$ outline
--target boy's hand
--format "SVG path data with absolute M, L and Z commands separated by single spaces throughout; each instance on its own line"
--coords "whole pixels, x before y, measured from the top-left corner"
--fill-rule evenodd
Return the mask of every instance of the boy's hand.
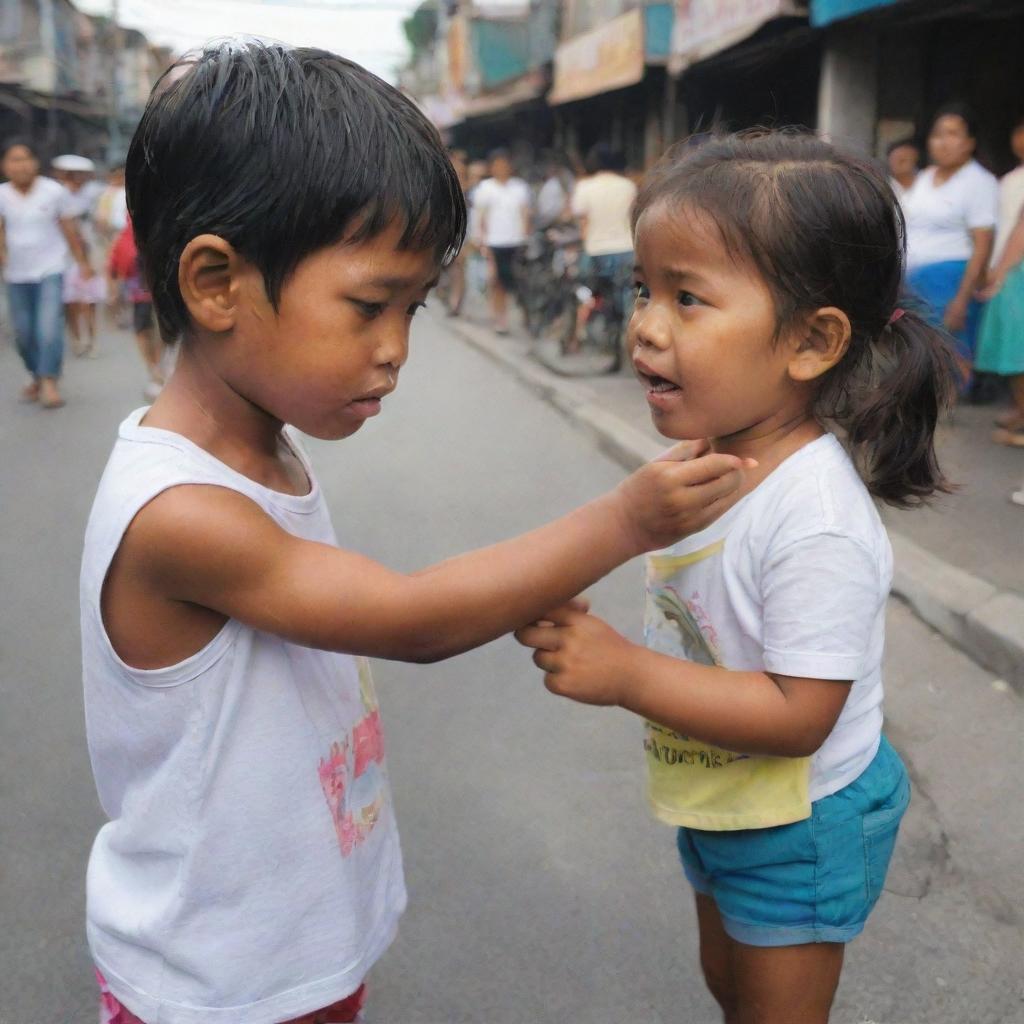
M 725 509 L 742 484 L 742 470 L 758 465 L 755 461 L 731 455 L 710 453 L 708 441 L 685 441 L 635 472 L 616 489 L 614 495 L 620 503 L 626 526 L 634 540 L 637 552 L 642 553 L 668 546 L 684 536 L 699 531 L 715 520 Z
M 583 611 L 575 601 L 544 614 L 541 621 L 515 631 L 517 642 L 534 649 L 533 662 L 545 672 L 545 685 L 553 693 L 584 703 L 598 705 L 621 705 L 628 685 L 628 674 L 634 645 L 600 619 Z

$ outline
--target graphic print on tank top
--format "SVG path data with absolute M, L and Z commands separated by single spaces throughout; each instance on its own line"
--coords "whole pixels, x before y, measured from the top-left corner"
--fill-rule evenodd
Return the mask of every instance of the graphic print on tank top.
M 764 827 L 804 819 L 811 813 L 808 795 L 809 758 L 771 758 L 738 753 L 689 737 L 656 722 L 646 721 L 644 743 L 648 768 L 649 798 L 654 814 L 667 823 L 711 830 L 727 830 Z M 656 652 L 709 667 L 728 667 L 722 656 L 719 635 L 708 609 L 707 588 L 721 584 L 720 563 L 726 543 L 724 538 L 697 551 L 682 555 L 662 554 L 648 556 L 644 632 L 646 646 Z
M 373 686 L 369 663 L 364 657 L 357 660 L 361 702 L 364 712 L 347 737 L 332 743 L 328 754 L 320 759 L 318 769 L 319 778 L 333 821 L 341 853 L 346 857 L 369 836 L 380 817 L 387 800 L 387 785 L 384 767 L 384 752 L 379 708 Z

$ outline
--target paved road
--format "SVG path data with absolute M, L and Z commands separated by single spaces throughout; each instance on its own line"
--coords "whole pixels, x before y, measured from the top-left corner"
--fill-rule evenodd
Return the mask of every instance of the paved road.
M 412 899 L 400 937 L 372 975 L 368 1024 L 708 1024 L 719 1019 L 698 978 L 693 914 L 668 830 L 651 821 L 643 808 L 639 726 L 623 712 L 575 707 L 547 696 L 527 658 L 513 643 L 501 641 L 449 663 L 426 667 L 378 664 L 376 674 L 388 728 L 389 754 Z M 109 337 L 99 359 L 69 366 L 66 409 L 53 413 L 16 405 L 17 360 L 0 350 L 0 516 L 0 923 L 0 1024 L 93 1024 L 95 999 L 82 932 L 84 863 L 100 817 L 84 745 L 78 664 L 77 571 L 83 522 L 117 422 L 139 402 L 142 374 L 128 338 Z M 1024 719 L 1021 702 L 896 605 L 891 608 L 888 676 L 891 735 L 912 766 L 917 791 L 888 888 L 866 934 L 851 947 L 833 1018 L 836 1024 L 1017 1023 L 1024 1020 L 1019 982 L 1024 920 L 1018 879 L 1024 815 L 1019 797 Z M 349 443 L 312 446 L 342 541 L 398 567 L 410 569 L 534 525 L 615 484 L 621 471 L 554 412 L 449 335 L 441 321 L 417 325 L 412 360 L 386 412 Z M 599 611 L 635 635 L 639 627 L 640 567 L 622 568 L 592 592 Z

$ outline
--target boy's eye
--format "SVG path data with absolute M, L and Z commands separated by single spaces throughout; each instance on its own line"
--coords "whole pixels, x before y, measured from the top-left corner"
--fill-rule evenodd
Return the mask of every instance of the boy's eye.
M 684 290 L 679 293 L 678 298 L 679 303 L 684 306 L 693 306 L 702 304 L 700 299 L 696 297 L 693 293 Z
M 369 302 L 357 299 L 350 300 L 365 317 L 372 319 L 376 317 L 382 313 L 385 307 L 385 303 L 379 303 Z
M 649 298 L 649 291 L 646 285 L 638 281 L 634 281 L 635 299 L 645 299 Z

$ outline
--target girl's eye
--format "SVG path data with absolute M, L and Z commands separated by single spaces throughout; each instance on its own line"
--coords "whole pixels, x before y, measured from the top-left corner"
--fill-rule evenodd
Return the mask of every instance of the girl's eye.
M 701 304 L 701 300 L 691 293 L 684 290 L 679 293 L 678 300 L 681 305 L 689 307 L 699 305 Z
M 385 307 L 384 303 L 378 303 L 368 302 L 356 299 L 352 299 L 353 304 L 358 308 L 362 315 L 369 319 L 373 319 L 382 313 Z
M 644 299 L 648 299 L 650 294 L 648 288 L 642 282 L 636 281 L 634 283 L 635 297 L 637 300 Z
M 427 308 L 427 304 L 424 302 L 416 302 L 408 309 L 407 314 L 410 318 L 414 317 L 418 310 Z

